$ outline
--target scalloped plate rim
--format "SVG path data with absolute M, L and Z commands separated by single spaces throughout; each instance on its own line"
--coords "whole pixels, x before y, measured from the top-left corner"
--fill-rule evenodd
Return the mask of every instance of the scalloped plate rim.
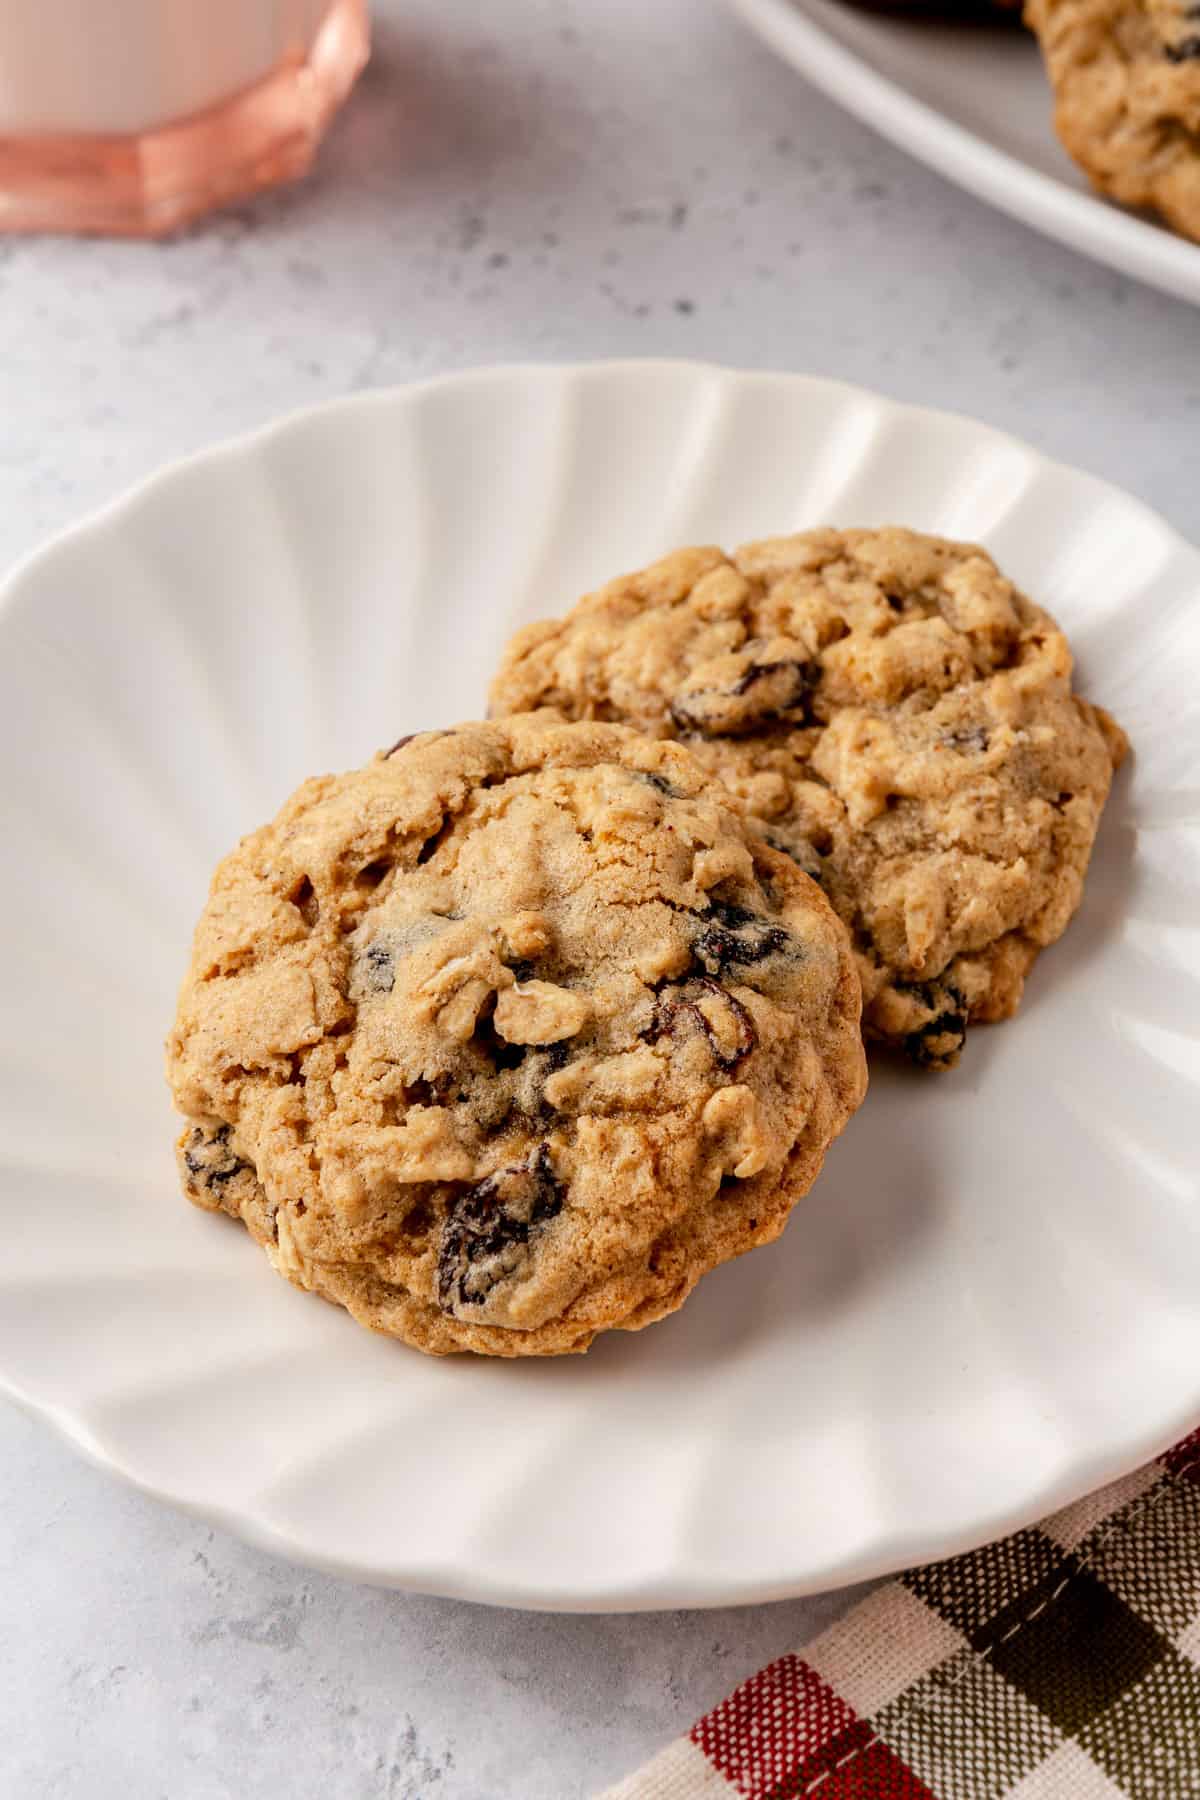
M 140 1475 L 135 1462 L 105 1444 L 103 1433 L 67 1401 L 40 1396 L 34 1383 L 17 1379 L 0 1367 L 0 1392 L 28 1414 L 45 1421 L 84 1458 L 140 1493 L 224 1529 L 265 1552 L 343 1577 L 383 1586 L 530 1610 L 598 1612 L 746 1604 L 780 1600 L 886 1574 L 915 1563 L 955 1553 L 1025 1525 L 1136 1467 L 1174 1442 L 1200 1416 L 1200 1380 L 1186 1402 L 1173 1401 L 1150 1420 L 1035 1482 L 1016 1500 L 980 1511 L 957 1534 L 938 1533 L 935 1538 L 892 1528 L 849 1557 L 821 1562 L 809 1556 L 765 1582 L 708 1578 L 697 1567 L 670 1566 L 649 1581 L 594 1589 L 553 1590 L 533 1572 L 527 1584 L 492 1575 L 484 1567 L 405 1563 L 400 1555 L 383 1565 L 334 1554 L 255 1511 L 256 1494 L 240 1507 L 195 1497 L 163 1481 Z M 951 410 L 920 407 L 831 377 L 733 367 L 691 359 L 630 359 L 492 364 L 316 403 L 188 455 L 154 472 L 21 558 L 0 584 L 0 613 L 17 598 L 26 579 L 52 561 L 59 551 L 136 514 L 165 485 L 203 466 L 252 454 L 292 433 L 360 410 L 414 402 L 424 395 L 450 389 L 544 378 L 563 382 L 665 372 L 768 386 L 781 383 L 876 408 L 882 418 L 968 427 L 982 439 L 1027 457 L 1032 476 L 1062 473 L 1150 524 L 1173 553 L 1182 552 L 1200 574 L 1200 553 L 1149 505 L 1110 482 L 1048 456 L 1019 437 Z
M 215 463 L 262 448 L 298 429 L 365 408 L 418 399 L 431 391 L 548 376 L 579 378 L 668 371 L 771 385 L 783 383 L 843 396 L 848 401 L 867 402 L 883 411 L 906 419 L 965 426 L 993 443 L 1019 452 L 1044 472 L 1060 472 L 1141 513 L 1144 520 L 1168 536 L 1175 547 L 1200 558 L 1200 550 L 1148 502 L 1106 478 L 1048 454 L 1015 433 L 977 419 L 967 412 L 906 401 L 839 377 L 797 371 L 747 368 L 702 358 L 644 357 L 517 361 L 480 364 L 408 382 L 361 390 L 298 406 L 261 425 L 202 446 L 155 469 L 22 554 L 0 579 L 0 611 L 18 597 L 16 590 L 45 558 L 135 511 L 164 485 L 206 464 Z
M 129 1490 L 204 1524 L 224 1530 L 243 1544 L 270 1556 L 337 1578 L 391 1590 L 523 1611 L 593 1615 L 674 1610 L 716 1610 L 722 1607 L 779 1603 L 893 1575 L 899 1571 L 966 1552 L 1028 1526 L 1129 1473 L 1166 1451 L 1193 1426 L 1200 1406 L 1200 1393 L 1165 1426 L 1161 1424 L 1113 1453 L 1098 1455 L 1087 1472 L 1078 1469 L 1047 1482 L 1018 1506 L 999 1507 L 959 1533 L 931 1538 L 897 1533 L 881 1538 L 868 1555 L 805 1566 L 766 1582 L 729 1584 L 720 1580 L 706 1584 L 695 1568 L 682 1577 L 669 1570 L 657 1581 L 596 1593 L 554 1590 L 532 1579 L 527 1587 L 473 1572 L 461 1576 L 447 1567 L 423 1565 L 381 1567 L 332 1554 L 287 1533 L 264 1519 L 215 1502 L 194 1499 L 169 1485 L 142 1477 L 106 1448 L 101 1439 L 60 1404 L 42 1400 L 0 1371 L 0 1395 L 29 1417 L 49 1425 L 59 1438 L 98 1472 L 116 1477 Z

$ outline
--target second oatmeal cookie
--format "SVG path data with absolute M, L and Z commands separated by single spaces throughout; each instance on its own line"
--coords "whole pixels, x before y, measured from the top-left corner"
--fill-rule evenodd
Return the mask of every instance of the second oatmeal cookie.
M 532 624 L 514 636 L 492 687 L 492 708 L 498 716 L 548 706 L 573 719 L 618 719 L 652 735 L 682 739 L 746 804 L 769 838 L 819 882 L 854 937 L 869 1031 L 933 1070 L 955 1062 L 970 1020 L 1001 1020 L 1017 1010 L 1025 977 L 1038 952 L 1061 935 L 1078 904 L 1097 826 L 1126 739 L 1106 713 L 1071 692 L 1071 650 L 1055 621 L 1014 587 L 978 547 L 890 527 L 871 531 L 821 530 L 748 544 L 730 556 L 713 547 L 687 548 L 587 595 L 566 617 Z

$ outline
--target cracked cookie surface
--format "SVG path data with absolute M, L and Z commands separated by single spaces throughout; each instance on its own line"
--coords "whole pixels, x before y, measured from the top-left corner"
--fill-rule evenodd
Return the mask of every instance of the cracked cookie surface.
M 1190 0 L 1026 0 L 1025 17 L 1039 39 L 1055 98 L 1055 124 L 1065 147 L 1102 191 L 1127 205 L 1155 208 L 1174 229 L 1200 241 L 1200 9 Z
M 730 558 L 716 548 L 685 549 L 587 596 L 565 618 L 534 623 L 515 635 L 491 690 L 496 715 L 545 707 L 573 719 L 620 719 L 647 734 L 682 739 L 760 821 L 768 840 L 818 881 L 853 936 L 863 988 L 865 1026 L 927 1068 L 944 1069 L 956 1060 L 969 1021 L 1004 1019 L 1017 1008 L 1025 975 L 1040 949 L 1058 938 L 1078 905 L 1095 832 L 1125 739 L 1107 715 L 1072 693 L 1070 647 L 1050 617 L 1014 588 L 982 549 L 897 529 L 813 532 L 746 545 Z
M 777 1236 L 865 1089 L 859 990 L 846 934 L 815 885 L 755 834 L 687 750 L 608 724 L 562 724 L 541 717 L 418 735 L 360 770 L 305 782 L 272 823 L 244 840 L 216 871 L 168 1045 L 168 1077 L 187 1124 L 178 1145 L 183 1191 L 199 1205 L 242 1219 L 282 1275 L 347 1307 L 361 1322 L 428 1350 L 520 1355 L 580 1350 L 605 1327 L 637 1328 L 675 1309 L 707 1269 Z

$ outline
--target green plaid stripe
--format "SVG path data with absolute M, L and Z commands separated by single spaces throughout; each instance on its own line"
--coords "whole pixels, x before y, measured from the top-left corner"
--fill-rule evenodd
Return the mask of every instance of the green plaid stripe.
M 965 1635 L 974 1650 L 987 1650 L 1021 1623 L 1023 1613 L 1043 1604 L 1064 1574 L 1065 1559 L 1059 1549 L 1038 1530 L 1021 1532 L 969 1554 L 911 1571 L 902 1577 L 903 1583 Z
M 1112 1590 L 1175 1644 L 1200 1617 L 1200 1488 L 1168 1474 L 1111 1521 L 1096 1528 L 1081 1544 L 1079 1554 Z
M 1141 1681 L 1130 1686 L 1113 1704 L 1096 1715 L 1080 1733 L 1079 1743 L 1132 1800 L 1197 1800 L 1200 1795 L 1200 1675 L 1194 1665 L 1170 1648 Z
M 874 1723 L 878 1733 L 942 1800 L 1000 1800 L 1055 1749 L 1062 1735 L 1026 1696 L 1012 1686 L 984 1659 L 965 1649 L 957 1658 L 939 1668 L 878 1715 Z
M 876 1728 L 944 1800 L 1004 1800 L 1069 1744 L 1130 1800 L 1200 1800 L 1200 1490 L 1191 1460 L 1159 1467 L 1149 1480 L 1133 1480 L 1068 1550 L 1058 1538 L 1073 1535 L 1065 1515 L 964 1556 L 909 1572 L 903 1585 L 964 1636 L 969 1647 L 878 1714 Z

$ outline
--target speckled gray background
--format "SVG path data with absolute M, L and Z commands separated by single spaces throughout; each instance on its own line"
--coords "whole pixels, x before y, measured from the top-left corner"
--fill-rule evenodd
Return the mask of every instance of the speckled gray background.
M 1055 248 L 964 197 L 874 138 L 773 62 L 712 0 L 494 0 L 486 8 L 427 0 L 380 0 L 376 59 L 307 186 L 236 212 L 167 247 L 0 240 L 0 565 L 168 459 L 311 400 L 486 360 L 669 353 L 829 373 L 982 417 L 1133 489 L 1194 535 L 1200 455 L 1200 315 Z M 282 1565 L 128 1493 L 77 1461 L 45 1429 L 0 1406 L 0 1798 L 109 1800 L 342 1800 L 577 1800 L 625 1771 L 757 1665 L 820 1628 L 851 1596 L 721 1613 L 590 1619 L 527 1616 L 355 1588 Z

